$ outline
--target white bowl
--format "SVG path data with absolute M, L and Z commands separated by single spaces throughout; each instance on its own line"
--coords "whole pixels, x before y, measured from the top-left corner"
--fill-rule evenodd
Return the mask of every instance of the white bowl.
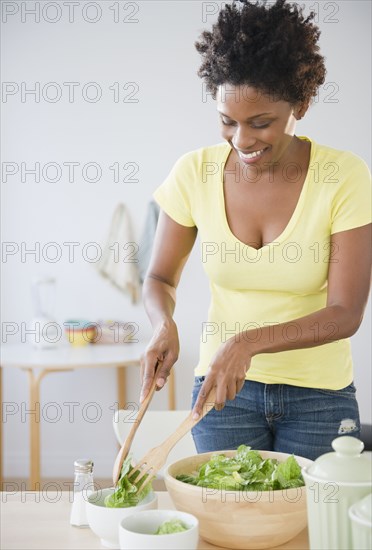
M 120 550 L 196 550 L 198 546 L 199 535 L 198 522 L 197 518 L 193 515 L 175 510 L 150 510 L 136 512 L 121 521 L 119 527 Z M 157 535 L 154 534 L 161 524 L 172 519 L 179 519 L 189 528 L 185 531 L 171 534 Z
M 86 503 L 86 510 L 88 523 L 92 531 L 100 538 L 102 545 L 108 548 L 119 549 L 118 525 L 124 518 L 140 510 L 148 510 L 157 508 L 157 497 L 155 493 L 151 492 L 143 499 L 139 505 L 133 507 L 117 508 L 109 508 L 104 506 L 104 501 L 106 496 L 114 492 L 114 488 L 108 488 L 91 493 L 88 497 Z

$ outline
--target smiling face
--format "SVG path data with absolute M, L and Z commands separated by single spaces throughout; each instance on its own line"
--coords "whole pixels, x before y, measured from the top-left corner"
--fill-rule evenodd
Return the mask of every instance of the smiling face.
M 255 89 L 246 85 L 235 86 L 229 85 L 221 85 L 218 89 L 216 100 L 222 128 L 222 137 L 227 140 L 236 152 L 242 165 L 246 167 L 250 165 L 259 166 L 262 171 L 269 170 L 273 165 L 280 164 L 289 159 L 291 152 L 294 148 L 293 135 L 294 137 L 296 119 L 301 117 L 306 110 L 282 100 L 275 100 Z

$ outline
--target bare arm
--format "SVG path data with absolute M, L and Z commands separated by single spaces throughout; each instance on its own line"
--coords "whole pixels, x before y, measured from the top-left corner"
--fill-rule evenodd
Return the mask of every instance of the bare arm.
M 336 261 L 329 263 L 327 301 L 326 307 L 309 315 L 288 322 L 261 328 L 258 336 L 256 330 L 242 332 L 238 342 L 233 337 L 220 347 L 210 366 L 209 373 L 204 383 L 194 408 L 195 414 L 199 413 L 205 401 L 205 397 L 212 386 L 217 386 L 217 403 L 222 407 L 226 399 L 233 399 L 243 386 L 246 372 L 249 368 L 252 357 L 261 353 L 270 353 L 317 346 L 351 336 L 356 332 L 360 325 L 368 298 L 370 283 L 372 250 L 371 245 L 371 224 L 362 227 L 334 234 L 331 239 Z
M 177 328 L 173 320 L 173 315 L 176 302 L 176 290 L 185 264 L 193 247 L 197 234 L 197 227 L 186 227 L 177 223 L 161 210 L 158 223 L 150 265 L 143 286 L 143 295 L 144 305 L 154 331 L 152 339 L 141 361 L 142 381 L 141 400 L 145 397 L 150 387 L 154 374 L 154 369 L 157 361 L 161 361 L 160 370 L 158 377 L 158 388 L 163 386 L 170 371 L 178 357 L 179 345 Z

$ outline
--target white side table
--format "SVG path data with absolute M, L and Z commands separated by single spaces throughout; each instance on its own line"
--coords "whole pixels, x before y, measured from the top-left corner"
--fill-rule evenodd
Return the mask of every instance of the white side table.
M 50 373 L 69 371 L 82 368 L 117 367 L 118 404 L 120 408 L 125 408 L 126 398 L 126 383 L 125 368 L 133 365 L 140 366 L 140 357 L 146 346 L 146 342 L 134 342 L 122 344 L 106 345 L 98 345 L 90 344 L 80 347 L 74 347 L 67 343 L 50 349 L 38 350 L 28 344 L 7 345 L 1 346 L 0 371 L 0 409 L 2 413 L 1 368 L 19 368 L 28 373 L 29 391 L 29 406 L 31 410 L 36 410 L 37 405 L 40 401 L 40 383 L 44 376 Z M 40 422 L 35 415 L 30 415 L 29 423 L 30 439 L 30 490 L 36 490 L 40 485 Z M 175 410 L 175 399 L 174 376 L 172 373 L 168 380 L 168 405 L 170 410 Z M 0 484 L 2 479 L 2 417 L 0 423 Z

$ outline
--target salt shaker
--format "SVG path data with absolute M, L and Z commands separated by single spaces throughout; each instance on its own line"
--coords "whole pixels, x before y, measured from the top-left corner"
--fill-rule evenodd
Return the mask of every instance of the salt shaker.
M 86 509 L 85 505 L 87 497 L 94 490 L 93 473 L 93 462 L 88 459 L 79 459 L 74 462 L 74 495 L 70 519 L 70 524 L 79 527 L 88 527 L 88 523 L 86 513 Z

